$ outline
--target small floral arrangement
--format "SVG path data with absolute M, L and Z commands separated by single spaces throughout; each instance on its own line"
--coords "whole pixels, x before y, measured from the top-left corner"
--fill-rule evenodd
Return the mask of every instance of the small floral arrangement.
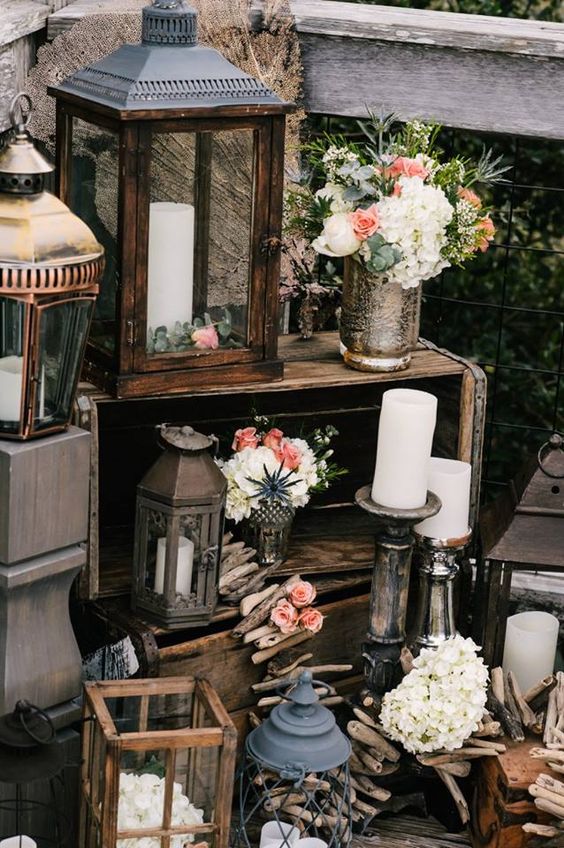
M 203 350 L 232 349 L 244 347 L 244 341 L 238 339 L 233 327 L 232 316 L 229 310 L 224 308 L 220 319 L 214 321 L 209 313 L 204 313 L 203 317 L 194 317 L 191 322 L 183 322 L 177 321 L 173 327 L 159 326 L 155 328 L 150 327 L 148 331 L 147 350 L 149 354 L 187 351 L 193 349 Z
M 307 630 L 313 633 L 317 633 L 322 629 L 324 617 L 319 610 L 314 608 L 312 604 L 316 597 L 316 589 L 310 582 L 300 580 L 290 587 L 286 598 L 279 600 L 272 610 L 270 617 L 270 622 L 279 629 L 282 634 L 288 635 L 300 630 Z
M 159 829 L 162 825 L 162 817 L 164 806 L 165 779 L 150 773 L 139 774 L 122 772 L 120 776 L 118 815 L 118 830 L 151 829 Z M 196 808 L 182 791 L 182 784 L 174 782 L 171 825 L 176 826 L 195 826 L 203 823 L 203 810 Z M 161 842 L 160 837 L 145 837 L 117 840 L 117 848 L 160 848 Z M 170 848 L 181 848 L 194 841 L 194 834 L 181 834 L 171 837 Z
M 273 427 L 262 433 L 256 426 L 249 426 L 235 431 L 232 445 L 233 457 L 220 465 L 228 481 L 226 516 L 237 523 L 250 516 L 253 509 L 259 509 L 261 500 L 276 501 L 283 505 L 294 508 L 306 506 L 313 492 L 327 490 L 332 480 L 346 472 L 329 461 L 334 452 L 329 446 L 333 437 L 338 434 L 336 429 L 330 426 L 315 431 L 310 441 L 300 438 L 288 438 L 280 429 Z
M 404 678 L 396 689 L 384 695 L 380 717 L 380 721 L 391 738 L 402 743 L 406 750 L 412 753 L 430 752 L 442 749 L 453 750 L 461 747 L 464 741 L 476 730 L 484 712 L 487 695 L 488 671 L 482 659 L 477 656 L 478 646 L 471 640 L 458 635 L 440 644 L 437 649 L 423 649 L 414 662 L 414 667 Z
M 383 274 L 407 289 L 433 277 L 450 265 L 462 265 L 479 251 L 485 251 L 494 237 L 495 229 L 490 213 L 474 190 L 475 184 L 496 182 L 505 169 L 485 151 L 476 166 L 458 156 L 445 160 L 435 144 L 439 126 L 412 121 L 394 131 L 397 119 L 394 115 L 382 118 L 371 115 L 368 123 L 359 122 L 367 140 L 359 145 L 333 135 L 308 147 L 312 180 L 320 177 L 324 184 L 315 192 L 310 185 L 295 185 L 286 196 L 286 231 L 289 236 L 304 238 L 318 254 L 330 257 L 349 257 L 363 264 L 369 271 Z

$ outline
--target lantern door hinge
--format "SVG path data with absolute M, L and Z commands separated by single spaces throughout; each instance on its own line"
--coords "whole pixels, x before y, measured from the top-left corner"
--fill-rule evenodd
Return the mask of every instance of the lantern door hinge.
M 275 256 L 280 249 L 282 243 L 280 238 L 273 235 L 266 234 L 262 236 L 260 243 L 260 251 L 262 255 Z
M 133 320 L 126 320 L 126 342 L 129 347 L 134 347 L 136 343 L 137 339 L 137 321 Z

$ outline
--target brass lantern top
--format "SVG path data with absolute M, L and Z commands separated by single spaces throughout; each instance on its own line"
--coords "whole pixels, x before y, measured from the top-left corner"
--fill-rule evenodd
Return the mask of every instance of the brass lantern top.
M 491 503 L 483 510 L 480 521 L 484 557 L 488 559 L 525 565 L 529 564 L 550 568 L 564 568 L 564 439 L 556 432 L 540 449 L 538 455 L 530 460 L 511 484 L 506 493 Z
M 21 295 L 41 292 L 66 293 L 85 290 L 96 291 L 103 260 L 103 249 L 88 226 L 69 210 L 64 203 L 44 189 L 44 176 L 54 168 L 34 146 L 26 129 L 30 117 L 31 99 L 25 94 L 18 94 L 13 100 L 10 113 L 13 126 L 12 137 L 0 154 L 0 295 Z M 22 114 L 19 121 L 16 116 L 18 108 Z

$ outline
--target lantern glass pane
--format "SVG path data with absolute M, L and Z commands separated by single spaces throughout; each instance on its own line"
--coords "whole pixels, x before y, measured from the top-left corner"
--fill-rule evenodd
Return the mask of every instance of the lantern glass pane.
M 173 521 L 171 516 L 157 510 L 148 509 L 146 513 L 147 530 L 146 535 L 146 554 L 145 589 L 160 595 L 165 594 L 166 584 L 167 552 L 174 539 L 178 538 L 176 585 L 176 594 L 185 598 L 189 597 L 197 590 L 198 580 L 198 572 L 193 566 L 199 562 L 199 535 L 202 519 L 200 515 L 182 516 Z
M 248 331 L 254 184 L 255 134 L 249 129 L 231 131 L 191 133 L 156 133 L 152 140 L 148 249 L 147 302 L 147 353 L 159 356 L 176 353 L 202 355 L 202 350 L 235 350 L 249 345 Z
M 35 378 L 36 382 L 34 413 L 34 430 L 40 430 L 65 423 L 70 420 L 72 405 L 79 376 L 94 302 L 92 298 L 75 298 L 57 302 L 38 308 L 38 346 Z
M 16 299 L 0 296 L 0 433 L 11 433 L 18 432 L 20 423 L 21 413 L 23 378 L 24 346 L 27 307 L 25 303 Z
M 116 132 L 73 118 L 73 151 L 71 181 L 70 207 L 92 230 L 105 252 L 105 267 L 90 333 L 90 342 L 110 355 L 115 353 L 117 334 L 117 295 L 119 284 L 118 225 L 119 170 L 119 144 Z

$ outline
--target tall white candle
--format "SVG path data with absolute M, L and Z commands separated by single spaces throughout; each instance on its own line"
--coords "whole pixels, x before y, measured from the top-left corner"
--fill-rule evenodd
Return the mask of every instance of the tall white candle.
M 16 421 L 20 420 L 22 387 L 23 357 L 15 356 L 0 357 L 0 420 L 7 421 Z
M 26 835 L 15 835 L 0 841 L 0 848 L 37 848 L 37 843 L 33 839 Z
M 166 202 L 155 202 L 150 204 L 149 221 L 147 326 L 154 330 L 160 325 L 173 330 L 176 321 L 184 322 L 192 320 L 193 300 L 194 215 L 194 207 L 190 204 Z
M 469 463 L 455 460 L 431 457 L 429 467 L 428 489 L 438 495 L 442 503 L 440 512 L 415 526 L 415 530 L 421 535 L 437 539 L 455 539 L 466 535 L 469 527 L 469 507 L 470 501 L 471 467 Z
M 507 620 L 507 626 L 502 667 L 505 673 L 510 671 L 514 673 L 520 688 L 524 692 L 540 680 L 553 673 L 559 630 L 559 623 L 557 617 L 542 611 L 529 611 L 510 616 Z
M 191 591 L 194 551 L 194 544 L 192 540 L 181 536 L 179 538 L 177 562 L 176 589 L 176 593 L 185 596 L 189 596 Z M 164 590 L 164 581 L 166 554 L 166 537 L 162 537 L 158 539 L 154 591 L 159 594 L 163 594 Z
M 428 470 L 437 411 L 437 397 L 424 391 L 408 389 L 392 389 L 384 392 L 379 425 L 376 464 L 371 498 L 377 503 L 391 508 L 410 509 L 421 507 L 426 503 L 428 484 Z

